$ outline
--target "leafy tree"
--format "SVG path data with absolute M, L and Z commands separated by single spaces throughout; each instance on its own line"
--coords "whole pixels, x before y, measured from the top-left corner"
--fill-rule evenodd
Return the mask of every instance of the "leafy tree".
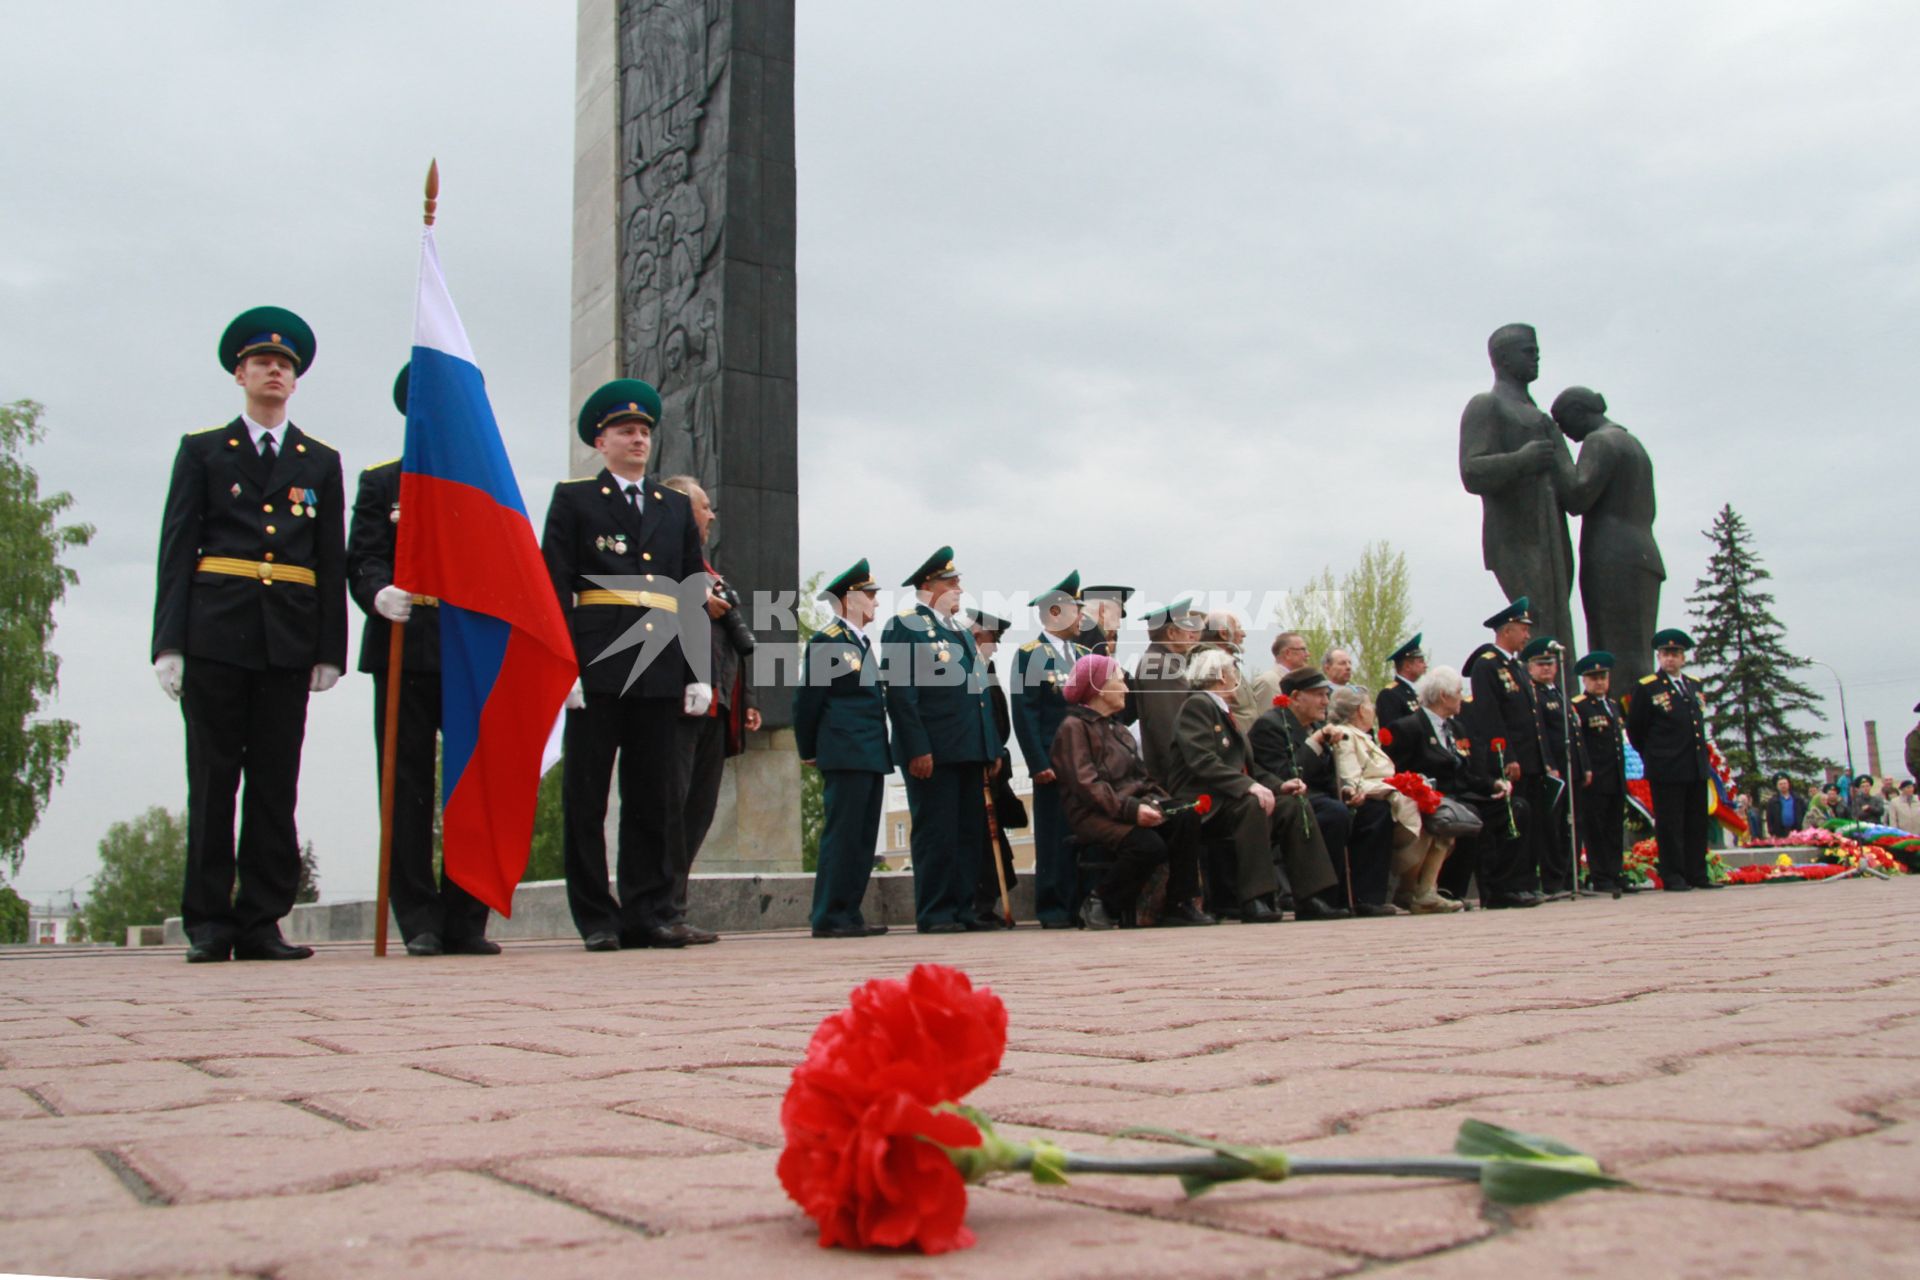
M 54 609 L 78 577 L 62 560 L 63 552 L 89 544 L 94 531 L 91 525 L 58 523 L 73 501 L 65 491 L 41 498 L 37 473 L 24 461 L 24 448 L 42 439 L 41 405 L 28 399 L 0 406 L 0 881 L 19 870 L 27 837 L 32 833 L 77 741 L 77 726 L 71 721 L 36 717 L 58 688 L 59 660 L 50 648 Z
M 309 904 L 318 902 L 320 897 L 317 857 L 310 839 L 300 845 L 300 870 L 295 900 L 297 904 Z
M 1824 764 L 1811 750 L 1818 734 L 1795 726 L 1789 718 L 1798 714 L 1824 720 L 1816 694 L 1794 676 L 1810 664 L 1786 649 L 1784 627 L 1772 612 L 1774 596 L 1759 585 L 1772 578 L 1753 549 L 1746 520 L 1725 504 L 1704 535 L 1714 544 L 1705 575 L 1687 600 L 1695 625 L 1693 663 L 1697 665 L 1702 693 L 1720 748 L 1741 789 L 1754 793 L 1774 772 L 1783 771 L 1803 780 L 1818 776 Z
M 1410 576 L 1405 556 L 1383 540 L 1367 544 L 1355 566 L 1340 580 L 1328 566 L 1296 593 L 1290 601 L 1292 616 L 1277 619 L 1283 626 L 1301 633 L 1316 664 L 1330 648 L 1344 648 L 1355 657 L 1353 680 L 1376 691 L 1392 679 L 1387 656 L 1412 632 Z
M 104 942 L 123 943 L 129 926 L 156 924 L 178 912 L 186 862 L 187 824 L 185 816 L 155 805 L 136 819 L 114 823 L 97 847 L 101 869 L 94 877 L 91 891 L 81 912 L 89 935 Z
M 824 780 L 817 767 L 802 765 L 801 770 L 801 809 L 802 869 L 810 873 L 817 869 L 819 846 L 824 827 Z M 829 612 L 818 599 L 824 574 L 817 572 L 808 578 L 800 591 L 801 602 L 796 619 L 798 645 L 802 653 L 813 634 L 828 621 Z
M 21 944 L 29 941 L 28 935 L 30 908 L 28 902 L 17 893 L 11 886 L 0 884 L 0 944 Z
M 562 778 L 564 761 L 558 763 L 543 776 L 537 795 L 535 818 L 528 862 L 521 882 L 564 879 L 563 837 L 564 833 L 564 814 L 562 800 Z

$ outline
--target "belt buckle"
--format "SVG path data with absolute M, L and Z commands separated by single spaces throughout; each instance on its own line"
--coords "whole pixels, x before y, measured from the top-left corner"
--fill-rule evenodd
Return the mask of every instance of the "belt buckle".
M 262 584 L 271 585 L 274 580 L 273 575 L 274 567 L 270 562 L 258 562 L 256 570 Z

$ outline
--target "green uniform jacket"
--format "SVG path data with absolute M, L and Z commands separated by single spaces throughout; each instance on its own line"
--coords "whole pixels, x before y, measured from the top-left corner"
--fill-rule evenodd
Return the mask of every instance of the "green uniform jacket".
M 1687 681 L 1687 690 L 1682 693 L 1665 673 L 1658 672 L 1642 678 L 1628 701 L 1626 727 L 1630 738 L 1643 760 L 1649 782 L 1677 782 L 1708 779 L 1711 775 L 1704 730 L 1704 714 L 1695 681 Z
M 1052 769 L 1050 754 L 1053 739 L 1069 710 L 1063 692 L 1072 667 L 1047 640 L 1037 639 L 1022 646 L 1016 657 L 1015 682 L 1011 702 L 1011 718 L 1029 773 Z M 1091 651 L 1079 643 L 1069 643 L 1074 662 Z
M 800 759 L 813 761 L 821 770 L 848 770 L 886 774 L 892 771 L 886 723 L 887 699 L 877 660 L 841 621 L 832 621 L 811 636 L 806 647 L 801 685 L 795 692 L 793 710 L 795 733 Z
M 918 604 L 888 621 L 881 640 L 888 712 L 892 723 L 894 761 L 903 767 L 919 756 L 931 754 L 936 764 L 987 763 L 999 753 L 986 685 L 986 667 L 964 626 L 945 621 L 924 604 Z

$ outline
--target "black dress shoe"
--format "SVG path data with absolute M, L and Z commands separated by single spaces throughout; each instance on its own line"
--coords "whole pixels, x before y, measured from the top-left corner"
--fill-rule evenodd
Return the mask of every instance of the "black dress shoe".
M 1296 921 L 1318 921 L 1347 919 L 1353 914 L 1345 908 L 1327 902 L 1319 896 L 1310 896 L 1299 901 L 1295 910 Z
M 499 955 L 502 949 L 500 945 L 484 937 L 468 937 L 448 940 L 443 943 L 443 949 L 446 954 L 463 955 Z
M 687 945 L 703 945 L 715 943 L 721 939 L 719 934 L 683 922 L 670 927 L 675 931 L 686 937 Z
M 1051 930 L 1058 929 L 1069 929 L 1077 927 L 1076 922 L 1069 920 L 1043 920 L 1039 923 L 1043 929 Z
M 1695 886 L 1682 879 L 1675 879 L 1664 882 L 1662 886 L 1663 891 L 1670 892 L 1682 892 L 1689 891 Z
M 622 948 L 622 937 L 613 931 L 600 931 L 585 935 L 584 946 L 588 952 L 619 952 Z
M 1216 925 L 1218 921 L 1216 917 L 1186 902 L 1164 908 L 1156 922 L 1159 927 L 1187 927 Z
M 186 951 L 186 962 L 191 963 L 205 963 L 226 962 L 231 958 L 232 944 L 224 940 L 211 941 L 191 943 Z
M 976 916 L 965 921 L 964 925 L 966 932 L 1000 932 L 1006 927 L 999 919 L 990 916 L 984 917 Z
M 1623 894 L 1631 895 L 1640 893 L 1642 889 L 1641 885 L 1632 882 L 1622 881 L 1615 886 L 1616 896 Z
M 1392 917 L 1399 914 L 1391 905 L 1383 903 L 1360 902 L 1353 908 L 1353 914 L 1361 918 L 1383 918 Z
M 1527 893 L 1496 893 L 1488 896 L 1484 905 L 1489 910 L 1532 908 L 1541 905 L 1541 900 L 1538 895 Z
M 952 934 L 963 933 L 967 931 L 967 926 L 963 923 L 956 921 L 950 921 L 918 926 L 918 931 L 925 934 Z
M 641 946 L 650 948 L 669 949 L 679 949 L 691 944 L 684 925 L 648 928 L 638 931 Z
M 1275 923 L 1281 922 L 1283 918 L 1279 912 L 1263 898 L 1253 898 L 1241 904 L 1238 916 L 1243 924 Z
M 1092 931 L 1104 931 L 1116 929 L 1119 922 L 1107 910 L 1105 905 L 1097 894 L 1089 894 L 1083 901 L 1079 910 L 1079 920 L 1083 928 Z
M 1559 890 L 1541 895 L 1543 902 L 1570 901 L 1574 896 L 1573 892 L 1568 890 Z
M 881 936 L 887 934 L 889 930 L 889 926 L 885 924 L 865 924 L 864 929 L 866 936 Z
M 818 939 L 844 939 L 863 938 L 870 935 L 866 926 L 856 924 L 816 928 L 811 931 L 811 937 Z
M 422 933 L 405 941 L 405 949 L 408 955 L 419 957 L 431 957 L 443 955 L 445 951 L 438 936 L 432 933 Z
M 277 936 L 236 942 L 233 949 L 234 957 L 239 960 L 261 960 L 278 961 L 301 960 L 311 957 L 314 953 L 310 946 L 290 944 Z

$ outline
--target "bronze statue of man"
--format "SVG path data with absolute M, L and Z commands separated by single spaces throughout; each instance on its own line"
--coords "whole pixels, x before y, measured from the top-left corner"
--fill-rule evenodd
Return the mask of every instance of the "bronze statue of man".
M 1590 647 L 1615 655 L 1615 688 L 1631 691 L 1653 667 L 1653 640 L 1665 565 L 1653 536 L 1655 497 L 1652 463 L 1638 439 L 1606 416 L 1607 403 L 1598 392 L 1578 386 L 1565 389 L 1553 402 L 1551 416 L 1568 438 L 1580 445 L 1577 464 L 1563 457 L 1555 464 L 1554 487 L 1567 514 L 1581 516 L 1579 582 Z
M 1564 513 L 1554 488 L 1554 471 L 1558 464 L 1571 465 L 1571 454 L 1551 418 L 1539 409 L 1528 388 L 1539 373 L 1539 347 L 1533 327 L 1512 323 L 1493 332 L 1487 347 L 1496 376 L 1492 390 L 1473 396 L 1462 415 L 1459 460 L 1463 486 L 1483 501 L 1483 564 L 1494 573 L 1506 599 L 1530 598 L 1536 633 L 1553 637 L 1571 654 L 1577 650 L 1571 615 L 1573 556 Z

